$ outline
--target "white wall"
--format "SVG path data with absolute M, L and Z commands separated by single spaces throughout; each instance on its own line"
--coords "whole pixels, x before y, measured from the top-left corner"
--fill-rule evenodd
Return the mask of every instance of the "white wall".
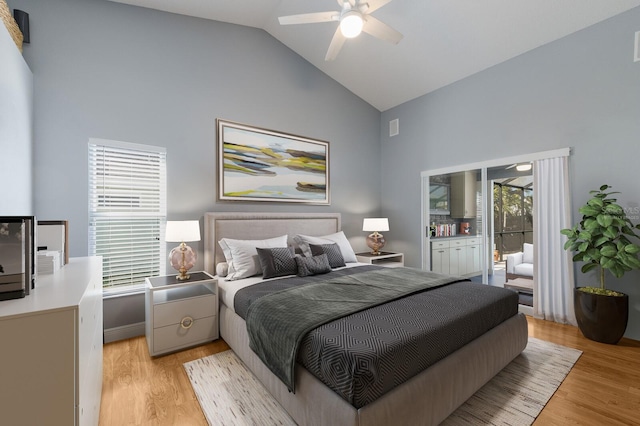
M 0 180 L 2 189 L 0 191 L 0 215 L 32 215 L 34 211 L 33 206 L 32 177 L 32 147 L 33 143 L 32 134 L 33 108 L 33 77 L 31 72 L 5 26 L 0 20 Z

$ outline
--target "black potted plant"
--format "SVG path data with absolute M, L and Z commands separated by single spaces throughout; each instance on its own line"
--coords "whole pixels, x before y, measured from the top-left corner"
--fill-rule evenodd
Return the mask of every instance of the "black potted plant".
M 616 203 L 616 199 L 611 197 L 615 192 L 606 192 L 611 186 L 603 185 L 597 190 L 590 191 L 592 198 L 578 210 L 583 215 L 581 221 L 572 228 L 561 231 L 568 239 L 563 248 L 575 253 L 573 262 L 585 262 L 581 268 L 583 274 L 599 267 L 600 287 L 577 287 L 574 291 L 574 307 L 579 328 L 585 337 L 603 343 L 616 344 L 622 337 L 626 329 L 628 318 L 628 295 L 623 293 L 607 289 L 605 285 L 605 271 L 609 270 L 616 278 L 620 278 L 628 271 L 640 269 L 640 261 L 638 257 L 640 246 L 632 241 L 640 238 L 634 229 L 640 229 L 640 225 L 634 225 L 626 215 L 623 208 Z

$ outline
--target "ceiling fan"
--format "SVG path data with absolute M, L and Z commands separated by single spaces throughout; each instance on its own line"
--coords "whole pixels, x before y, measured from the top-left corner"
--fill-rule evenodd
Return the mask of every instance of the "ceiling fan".
M 332 11 L 284 16 L 278 18 L 281 25 L 288 25 L 327 22 L 339 22 L 339 25 L 333 37 L 326 55 L 325 60 L 330 61 L 335 59 L 347 38 L 352 38 L 357 36 L 363 31 L 377 38 L 397 45 L 404 36 L 394 29 L 370 15 L 373 12 L 390 2 L 392 0 L 337 0 L 338 4 L 342 7 L 341 11 Z

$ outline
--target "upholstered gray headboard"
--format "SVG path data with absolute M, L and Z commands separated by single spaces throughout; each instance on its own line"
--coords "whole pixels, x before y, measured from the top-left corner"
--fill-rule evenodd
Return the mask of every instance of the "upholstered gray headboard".
M 331 234 L 341 230 L 341 213 L 252 213 L 238 212 L 216 213 L 207 212 L 204 216 L 204 224 L 205 234 L 204 249 L 205 253 L 204 264 L 205 270 L 215 276 L 217 263 L 226 261 L 218 242 L 221 238 L 244 239 L 263 239 L 275 237 L 287 234 L 289 238 L 289 244 L 293 245 L 292 237 L 298 234 L 317 236 Z

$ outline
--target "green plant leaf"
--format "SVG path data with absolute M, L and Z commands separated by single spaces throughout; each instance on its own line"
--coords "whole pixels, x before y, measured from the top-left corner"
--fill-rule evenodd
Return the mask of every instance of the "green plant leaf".
M 586 206 L 582 206 L 579 210 L 579 213 L 587 217 L 593 217 L 597 216 L 600 212 L 601 210 L 597 208 L 592 207 L 588 205 L 584 205 Z
M 624 252 L 630 254 L 636 254 L 640 252 L 640 246 L 639 246 L 635 244 L 629 244 L 624 247 Z
M 616 204 L 610 204 L 604 207 L 605 212 L 611 214 L 615 215 L 619 215 L 623 214 L 624 211 L 622 207 Z
M 571 229 L 562 229 L 560 232 L 561 234 L 566 236 L 569 237 L 573 236 L 576 233 Z
M 579 244 L 578 248 L 577 248 L 579 252 L 586 252 L 589 248 L 589 243 L 587 242 L 581 242 L 583 243 Z
M 589 218 L 585 220 L 583 224 L 583 228 L 591 232 L 597 233 L 601 226 L 600 225 L 597 220 L 592 218 Z
M 606 257 L 603 256 L 600 261 L 600 264 L 603 268 L 612 270 L 617 264 L 616 260 L 612 258 Z
M 622 232 L 626 235 L 628 235 L 640 238 L 634 231 L 633 229 L 627 226 L 623 226 L 622 228 Z
M 600 254 L 605 257 L 612 257 L 616 256 L 617 252 L 617 251 L 616 247 L 612 244 L 607 244 L 600 249 Z
M 609 237 L 601 236 L 594 242 L 594 246 L 597 247 L 599 247 L 604 244 L 610 241 Z
M 598 265 L 594 263 L 586 263 L 588 264 L 584 264 L 581 268 L 581 272 L 585 273 L 590 271 L 591 270 L 595 269 Z
M 589 231 L 585 230 L 583 231 L 582 231 L 578 234 L 577 238 L 584 241 L 587 241 L 592 239 L 592 235 Z
M 605 184 L 600 186 L 599 191 L 604 191 L 610 188 L 611 188 L 611 186 L 607 184 Z
M 628 265 L 630 268 L 635 269 L 640 269 L 640 259 L 634 256 L 627 256 L 625 264 Z
M 599 214 L 596 218 L 597 221 L 599 225 L 605 228 L 609 227 L 613 224 L 614 218 L 613 216 L 606 214 Z
M 611 240 L 613 240 L 618 237 L 618 233 L 616 228 L 614 227 L 608 227 L 603 231 L 603 235 Z
M 625 271 L 624 268 L 616 263 L 616 264 L 611 267 L 610 269 L 616 278 L 620 278 L 624 275 Z
M 604 206 L 604 202 L 599 198 L 593 198 L 589 200 L 588 199 L 587 204 L 590 206 L 597 208 L 601 208 Z

